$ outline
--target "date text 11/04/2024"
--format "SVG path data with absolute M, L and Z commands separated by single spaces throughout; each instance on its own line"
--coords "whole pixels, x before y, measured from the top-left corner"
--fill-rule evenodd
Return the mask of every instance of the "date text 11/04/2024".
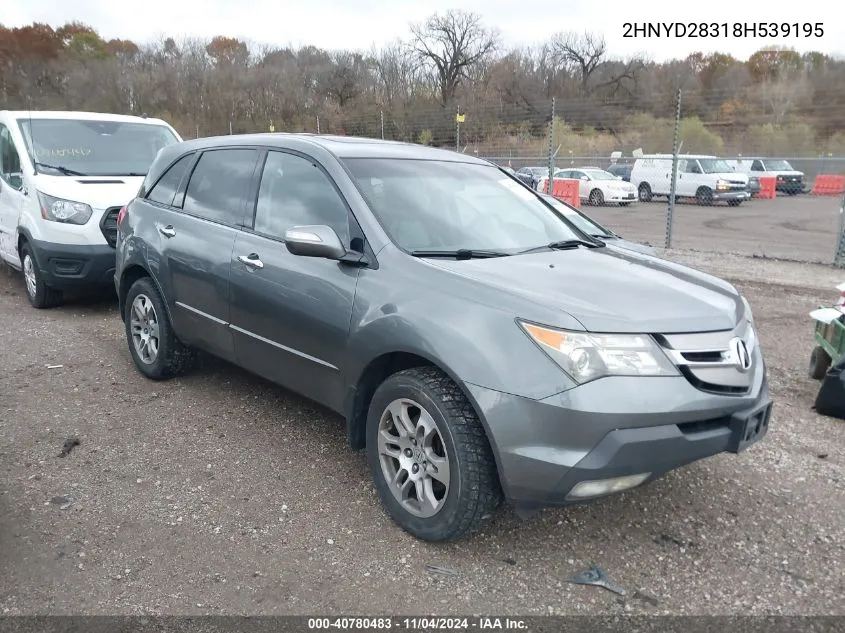
M 744 23 L 693 22 L 687 23 L 679 22 L 659 23 L 655 22 L 631 23 L 623 23 L 623 38 L 706 38 L 727 37 L 746 38 L 750 37 L 769 38 L 820 38 L 824 36 L 824 24 L 820 22 L 813 23 L 791 22 L 754 22 Z
M 385 630 L 394 629 L 412 631 L 453 630 L 467 631 L 476 630 L 516 630 L 527 631 L 528 626 L 525 620 L 519 618 L 503 617 L 413 617 L 374 617 L 370 618 L 352 617 L 326 617 L 308 618 L 308 630 L 330 630 L 334 629 L 355 630 Z

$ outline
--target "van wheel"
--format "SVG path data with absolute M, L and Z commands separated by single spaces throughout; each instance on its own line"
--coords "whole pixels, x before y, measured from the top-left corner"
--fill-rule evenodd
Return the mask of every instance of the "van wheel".
M 729 200 L 727 203 L 728 205 L 732 207 L 736 207 L 740 205 L 742 201 L 740 200 Z
M 32 248 L 28 243 L 24 243 L 20 250 L 20 255 L 28 300 L 34 308 L 41 309 L 53 307 L 59 305 L 62 300 L 62 292 L 46 285 L 37 263 L 33 254 Z
M 650 202 L 652 199 L 652 191 L 648 183 L 641 183 L 638 188 L 638 197 L 641 202 Z
M 478 529 L 501 502 L 502 495 L 492 450 L 480 421 L 472 406 L 454 382 L 436 368 L 424 367 L 401 371 L 389 377 L 377 388 L 369 408 L 366 432 L 367 457 L 377 492 L 390 517 L 403 529 L 419 539 L 436 542 L 456 540 Z
M 696 192 L 696 200 L 699 205 L 704 205 L 708 206 L 713 204 L 713 193 L 711 189 L 707 187 L 700 187 Z
M 832 361 L 830 357 L 822 347 L 818 346 L 812 350 L 809 367 L 809 377 L 816 380 L 821 380 L 825 378 L 827 372 L 831 365 Z
M 190 365 L 194 355 L 192 350 L 179 341 L 174 332 L 161 296 L 152 280 L 148 277 L 143 277 L 135 282 L 129 289 L 126 299 L 124 311 L 125 330 L 130 352 L 137 369 L 148 378 L 155 380 L 165 380 L 183 373 Z
M 591 205 L 596 206 L 600 206 L 604 205 L 604 197 L 602 191 L 598 189 L 595 189 L 590 192 L 588 200 Z

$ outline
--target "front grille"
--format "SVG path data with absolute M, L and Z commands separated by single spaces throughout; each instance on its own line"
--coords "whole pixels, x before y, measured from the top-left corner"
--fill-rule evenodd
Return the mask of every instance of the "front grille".
M 117 219 L 120 211 L 120 207 L 113 207 L 106 210 L 100 222 L 100 228 L 103 235 L 110 246 L 114 248 L 116 246 L 117 238 Z
M 744 322 L 730 331 L 664 335 L 656 335 L 655 338 L 688 382 L 699 390 L 710 393 L 737 396 L 747 394 L 752 386 L 756 371 L 753 366 L 742 369 L 738 366 L 740 352 L 734 349 L 732 341 L 735 337 L 743 341 L 748 354 L 753 362 L 755 348 L 757 343 L 754 328 Z

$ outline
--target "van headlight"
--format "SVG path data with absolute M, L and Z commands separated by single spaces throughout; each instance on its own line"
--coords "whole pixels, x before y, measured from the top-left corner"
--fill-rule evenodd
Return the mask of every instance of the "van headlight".
M 576 382 L 580 384 L 606 376 L 678 376 L 679 372 L 653 339 L 649 335 L 635 334 L 603 334 L 569 331 L 518 321 L 521 327 L 532 340 Z
M 81 225 L 85 224 L 91 218 L 93 211 L 90 205 L 51 196 L 38 191 L 37 192 L 43 218 L 50 221 Z

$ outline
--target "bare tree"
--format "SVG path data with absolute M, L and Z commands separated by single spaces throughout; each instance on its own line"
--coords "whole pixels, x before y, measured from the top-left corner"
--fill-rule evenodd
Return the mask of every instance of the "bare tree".
M 422 24 L 411 25 L 412 46 L 421 59 L 429 64 L 436 80 L 441 103 L 444 107 L 453 101 L 458 87 L 474 66 L 494 52 L 498 44 L 498 34 L 484 27 L 480 18 L 477 14 L 460 11 L 449 11 L 444 15 L 434 14 Z
M 635 58 L 626 63 L 615 63 L 612 71 L 598 79 L 603 69 L 608 66 L 606 41 L 603 36 L 587 32 L 580 34 L 572 32 L 563 32 L 555 35 L 550 42 L 549 49 L 555 65 L 576 80 L 581 96 L 588 96 L 600 88 L 610 88 L 614 94 L 621 89 L 630 91 L 625 81 L 635 82 L 639 71 L 644 67 L 642 60 Z

